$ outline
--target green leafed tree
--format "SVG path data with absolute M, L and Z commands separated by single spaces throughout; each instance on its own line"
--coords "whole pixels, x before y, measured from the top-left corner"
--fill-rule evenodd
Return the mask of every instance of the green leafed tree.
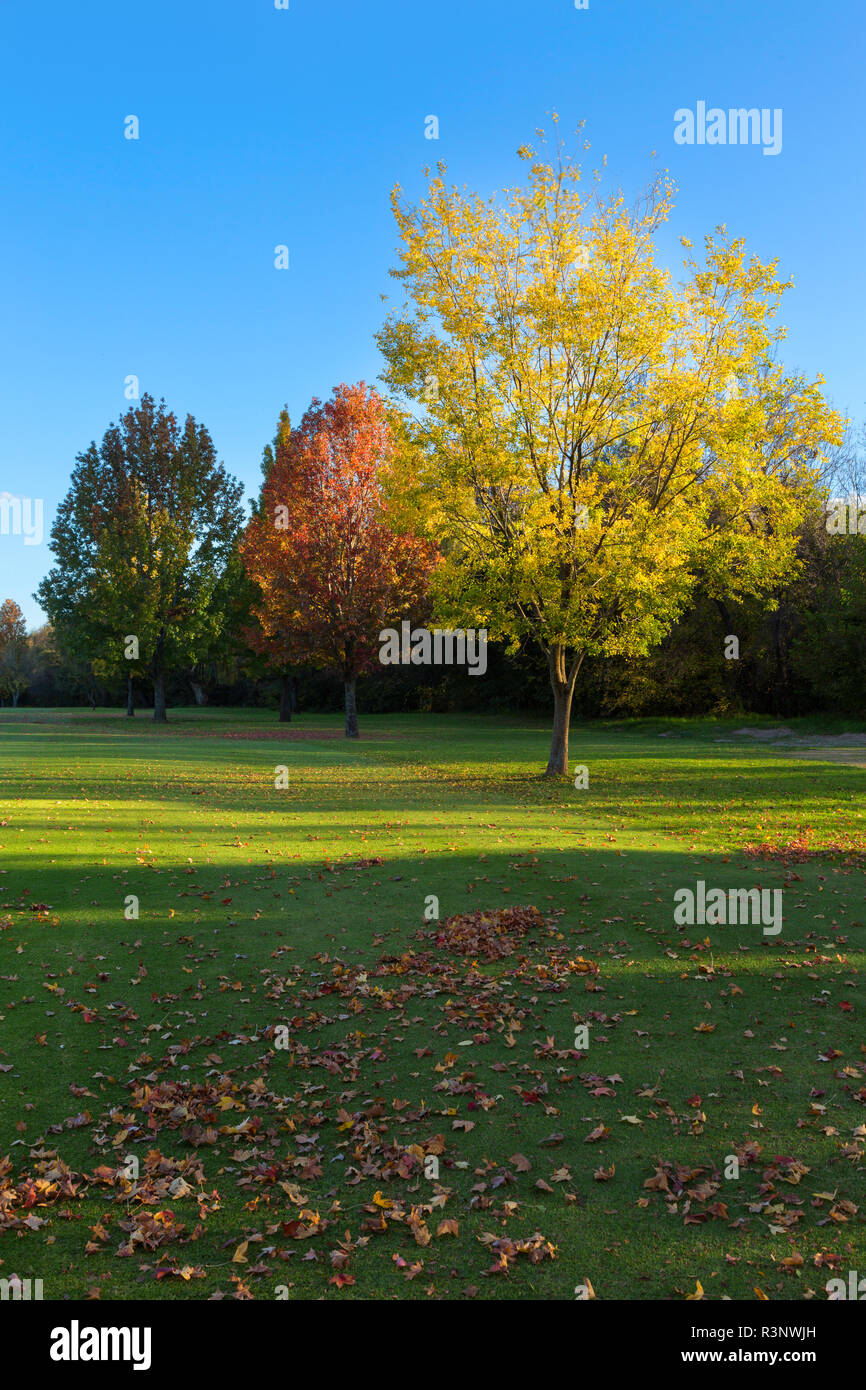
M 19 605 L 13 599 L 7 599 L 0 606 L 0 698 L 11 698 L 13 706 L 17 706 L 20 695 L 28 688 L 29 678 L 26 659 L 27 649 L 26 623 Z
M 490 201 L 446 185 L 441 166 L 418 207 L 406 206 L 397 187 L 392 202 L 402 242 L 396 276 L 406 295 L 379 335 L 389 388 L 415 411 L 405 418 L 395 478 L 403 504 L 446 554 L 433 582 L 440 617 L 462 626 L 488 626 L 493 639 L 540 644 L 547 661 L 555 705 L 548 775 L 567 773 L 569 718 L 575 682 L 587 656 L 643 656 L 660 642 L 683 611 L 700 573 L 710 595 L 771 595 L 795 566 L 798 529 L 815 490 L 815 462 L 840 435 L 841 421 L 822 399 L 820 383 L 787 376 L 775 358 L 783 331 L 773 323 L 785 285 L 774 262 L 763 263 L 718 227 L 697 261 L 687 240 L 679 279 L 660 261 L 656 236 L 670 214 L 673 190 L 661 178 L 635 206 L 582 184 L 580 170 L 560 145 L 553 159 L 524 148 L 528 174 L 523 184 Z
M 35 595 L 68 648 L 89 658 L 105 674 L 125 673 L 131 681 L 134 675 L 152 682 L 155 720 L 166 719 L 165 680 L 168 672 L 193 666 L 216 642 L 225 619 L 219 599 L 227 569 L 232 563 L 243 514 L 241 485 L 218 463 L 209 432 L 189 415 L 182 427 L 165 406 L 147 395 L 78 457 L 69 490 L 60 506 L 50 536 L 55 563 Z

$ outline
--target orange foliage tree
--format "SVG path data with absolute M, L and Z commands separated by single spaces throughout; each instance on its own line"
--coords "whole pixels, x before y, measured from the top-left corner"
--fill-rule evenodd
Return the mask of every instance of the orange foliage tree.
M 293 654 L 288 624 L 280 631 L 270 624 L 267 630 L 260 625 L 259 614 L 265 607 L 260 590 L 251 577 L 251 550 L 244 572 L 247 621 L 241 625 L 240 636 L 242 642 L 258 659 L 257 666 L 278 678 L 280 693 L 279 722 L 291 722 L 293 709 Z M 262 462 L 262 473 L 264 480 L 268 478 L 282 452 L 288 449 L 291 436 L 291 423 L 288 409 L 284 406 L 280 414 L 274 439 L 265 446 Z M 252 503 L 253 517 L 263 523 L 268 519 L 264 510 L 266 488 L 262 486 L 257 500 Z M 255 535 L 256 527 L 252 525 L 248 528 L 248 538 Z M 258 593 L 260 601 L 254 599 Z
M 243 537 L 241 552 L 247 572 L 259 592 L 252 611 L 264 637 L 283 661 L 339 668 L 345 687 L 346 737 L 358 737 L 356 679 L 378 656 L 380 630 L 417 607 L 426 594 L 429 576 L 437 560 L 437 548 L 428 541 L 397 529 L 386 494 L 394 444 L 382 398 L 363 384 L 339 385 L 328 402 L 314 400 L 297 429 L 278 432 L 273 460 L 263 481 L 261 496 Z

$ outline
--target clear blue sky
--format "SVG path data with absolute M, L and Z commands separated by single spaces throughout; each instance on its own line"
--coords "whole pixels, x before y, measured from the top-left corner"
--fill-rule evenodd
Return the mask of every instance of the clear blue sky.
M 518 176 L 516 150 L 556 108 L 565 132 L 585 118 L 591 166 L 607 154 L 611 176 L 637 194 L 657 167 L 668 167 L 680 189 L 671 234 L 699 240 L 722 220 L 764 258 L 775 255 L 795 282 L 782 318 L 790 330 L 784 358 L 792 368 L 825 375 L 830 400 L 858 420 L 864 418 L 864 50 L 866 3 L 850 0 L 594 0 L 582 11 L 570 0 L 291 0 L 288 12 L 263 0 L 4 0 L 0 10 L 0 125 L 2 290 L 0 492 L 45 499 L 45 540 L 29 547 L 21 536 L 0 535 L 0 598 L 15 597 L 32 625 L 42 617 L 30 594 L 51 563 L 46 534 L 77 454 L 126 408 L 123 380 L 131 374 L 182 416 L 189 411 L 209 427 L 222 460 L 254 492 L 261 454 L 284 401 L 294 417 L 342 380 L 375 380 L 381 368 L 373 336 L 382 319 L 396 239 L 387 197 L 394 181 L 418 193 L 424 165 L 444 158 L 455 181 L 487 193 Z M 783 109 L 783 148 L 775 158 L 752 146 L 679 146 L 673 140 L 675 109 L 711 106 Z M 274 246 L 290 246 L 290 271 L 274 270 Z M 124 139 L 124 117 L 139 116 L 140 140 Z M 441 122 L 438 142 L 423 138 L 426 115 Z

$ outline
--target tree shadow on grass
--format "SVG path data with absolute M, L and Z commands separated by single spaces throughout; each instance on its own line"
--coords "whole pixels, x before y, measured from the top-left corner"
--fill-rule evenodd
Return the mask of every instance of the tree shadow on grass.
M 847 1259 L 857 1231 L 848 1208 L 862 1163 L 863 1066 L 852 980 L 864 963 L 864 943 L 817 914 L 820 866 L 804 865 L 779 937 L 766 938 L 759 923 L 677 929 L 673 894 L 681 887 L 749 888 L 756 879 L 720 855 L 550 848 L 530 858 L 511 849 L 430 856 L 396 853 L 368 867 L 217 862 L 131 872 L 122 883 L 113 865 L 86 867 L 91 928 L 68 896 L 69 867 L 46 867 L 38 882 L 43 911 L 14 910 L 0 937 L 4 1065 L 0 1152 L 11 1152 L 16 1193 L 0 1254 L 17 1269 L 79 1296 L 107 1273 L 104 1295 L 158 1296 L 157 1268 L 180 1298 L 232 1291 L 233 1274 L 259 1298 L 290 1279 L 300 1297 L 332 1296 L 334 1267 L 357 1279 L 357 1296 L 416 1297 L 421 1286 L 400 1272 L 423 1261 L 424 1284 L 447 1294 L 451 1267 L 486 1296 L 572 1298 L 575 1279 L 590 1276 L 602 1296 L 671 1297 L 716 1273 L 719 1289 L 747 1298 L 772 1254 L 778 1262 L 794 1247 L 812 1261 L 831 1245 Z M 424 919 L 530 903 L 547 919 L 497 961 L 454 952 L 441 925 Z M 795 1292 L 776 1263 L 768 1296 Z M 122 897 L 140 894 L 139 920 L 123 920 Z M 809 1192 L 829 1192 L 818 1204 L 800 1201 L 800 1170 Z M 783 868 L 770 865 L 758 881 L 784 885 Z M 138 1159 L 138 1178 L 117 1176 L 128 1155 Z M 740 1156 L 740 1178 L 722 1176 L 731 1154 Z M 507 1284 L 486 1277 L 504 1259 Z M 458 1235 L 439 1234 L 439 1221 L 454 1219 Z M 428 1158 L 438 1158 L 438 1178 L 424 1176 Z M 64 1223 L 62 1208 L 87 1217 Z

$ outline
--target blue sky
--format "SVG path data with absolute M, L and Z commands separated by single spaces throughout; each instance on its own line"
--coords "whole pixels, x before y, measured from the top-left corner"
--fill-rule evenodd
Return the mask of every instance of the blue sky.
M 791 330 L 783 354 L 789 367 L 826 376 L 830 401 L 859 421 L 866 416 L 863 364 L 864 272 L 863 62 L 866 4 L 853 0 L 591 0 L 583 11 L 570 0 L 290 0 L 288 11 L 262 0 L 7 0 L 0 7 L 4 80 L 0 94 L 0 313 L 0 493 L 45 500 L 45 540 L 28 546 L 21 535 L 0 535 L 0 598 L 15 597 L 32 626 L 42 617 L 30 594 L 51 564 L 47 532 L 78 452 L 126 408 L 123 383 L 131 375 L 183 417 L 189 411 L 208 426 L 223 462 L 255 492 L 262 448 L 285 401 L 294 418 L 341 380 L 376 380 L 381 366 L 373 335 L 382 321 L 397 239 L 387 198 L 393 182 L 420 193 L 424 165 L 444 159 L 454 181 L 488 193 L 518 177 L 516 150 L 557 108 L 563 132 L 585 119 L 591 168 L 606 154 L 611 180 L 636 195 L 658 168 L 668 168 L 680 189 L 666 247 L 673 265 L 678 234 L 699 240 L 720 221 L 796 281 L 781 318 Z M 674 111 L 698 104 L 783 110 L 783 145 L 776 157 L 755 146 L 676 145 Z M 278 243 L 291 249 L 288 272 L 273 268 Z M 439 141 L 424 139 L 426 116 L 439 117 Z M 124 139 L 126 116 L 139 117 L 140 139 Z

